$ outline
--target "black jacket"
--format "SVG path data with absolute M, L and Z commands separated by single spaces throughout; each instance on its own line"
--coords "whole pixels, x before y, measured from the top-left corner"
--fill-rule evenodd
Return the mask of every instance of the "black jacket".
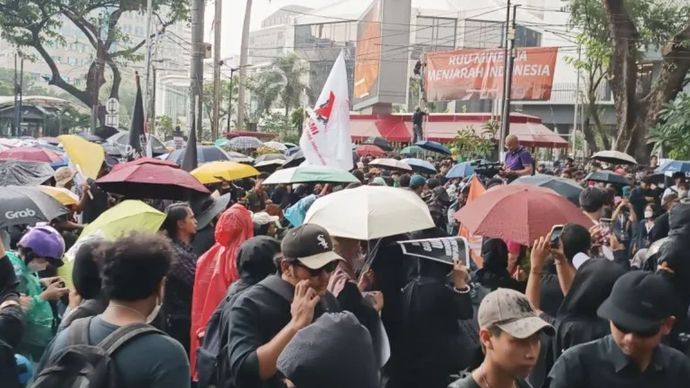
M 267 343 L 288 324 L 291 318 L 290 308 L 294 292 L 294 287 L 277 276 L 270 276 L 242 294 L 234 303 L 230 311 L 228 324 L 229 336 L 228 356 L 230 364 L 231 377 L 234 388 L 255 388 L 284 387 L 280 376 L 276 376 L 262 383 L 259 376 L 259 365 L 256 350 L 261 346 Z M 336 299 L 328 293 L 321 297 L 321 302 L 317 306 L 314 316 L 314 320 L 326 312 L 340 312 Z

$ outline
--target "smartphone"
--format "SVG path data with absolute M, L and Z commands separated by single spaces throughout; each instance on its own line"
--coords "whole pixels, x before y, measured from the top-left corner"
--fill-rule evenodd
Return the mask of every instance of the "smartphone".
M 551 230 L 550 235 L 550 240 L 549 244 L 551 248 L 557 249 L 559 247 L 560 237 L 564 226 L 562 225 L 554 225 Z
M 613 220 L 610 218 L 600 218 L 599 221 L 600 227 L 601 225 L 602 232 L 609 233 L 611 229 Z

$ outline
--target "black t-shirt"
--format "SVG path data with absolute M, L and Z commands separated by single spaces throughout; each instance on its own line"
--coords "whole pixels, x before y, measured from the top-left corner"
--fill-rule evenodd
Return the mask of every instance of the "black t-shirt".
M 461 379 L 457 380 L 449 385 L 448 388 L 482 388 L 482 386 L 477 383 L 474 379 L 470 373 L 466 373 Z M 533 388 L 530 384 L 524 380 L 516 380 L 514 385 L 518 388 Z
M 98 186 L 93 180 L 89 179 L 90 191 L 94 199 L 89 198 L 84 207 L 82 215 L 82 223 L 87 224 L 92 222 L 108 209 L 108 194 Z

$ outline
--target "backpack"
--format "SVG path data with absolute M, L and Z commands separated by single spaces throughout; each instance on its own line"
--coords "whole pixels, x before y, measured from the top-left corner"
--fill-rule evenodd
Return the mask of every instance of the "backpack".
M 16 362 L 14 349 L 9 344 L 2 340 L 0 340 L 0 386 L 10 388 L 20 388 L 19 375 L 19 369 Z
M 69 327 L 69 342 L 60 352 L 52 356 L 46 366 L 36 378 L 32 388 L 109 388 L 122 387 L 112 356 L 121 347 L 134 338 L 144 334 L 155 333 L 165 334 L 149 325 L 140 323 L 120 327 L 96 345 L 89 344 L 88 334 L 91 322 L 94 317 L 75 320 Z

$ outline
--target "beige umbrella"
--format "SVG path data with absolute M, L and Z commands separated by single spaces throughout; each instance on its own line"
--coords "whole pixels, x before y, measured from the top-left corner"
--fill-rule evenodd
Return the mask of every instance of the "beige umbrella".
M 592 157 L 592 159 L 597 160 L 611 164 L 630 164 L 634 165 L 638 164 L 634 157 L 631 156 L 622 152 L 611 150 L 602 151 L 595 153 Z
M 402 161 L 390 158 L 380 158 L 372 161 L 368 164 L 371 167 L 376 167 L 385 169 L 389 169 L 398 170 L 404 172 L 412 172 L 413 168 L 408 164 Z

